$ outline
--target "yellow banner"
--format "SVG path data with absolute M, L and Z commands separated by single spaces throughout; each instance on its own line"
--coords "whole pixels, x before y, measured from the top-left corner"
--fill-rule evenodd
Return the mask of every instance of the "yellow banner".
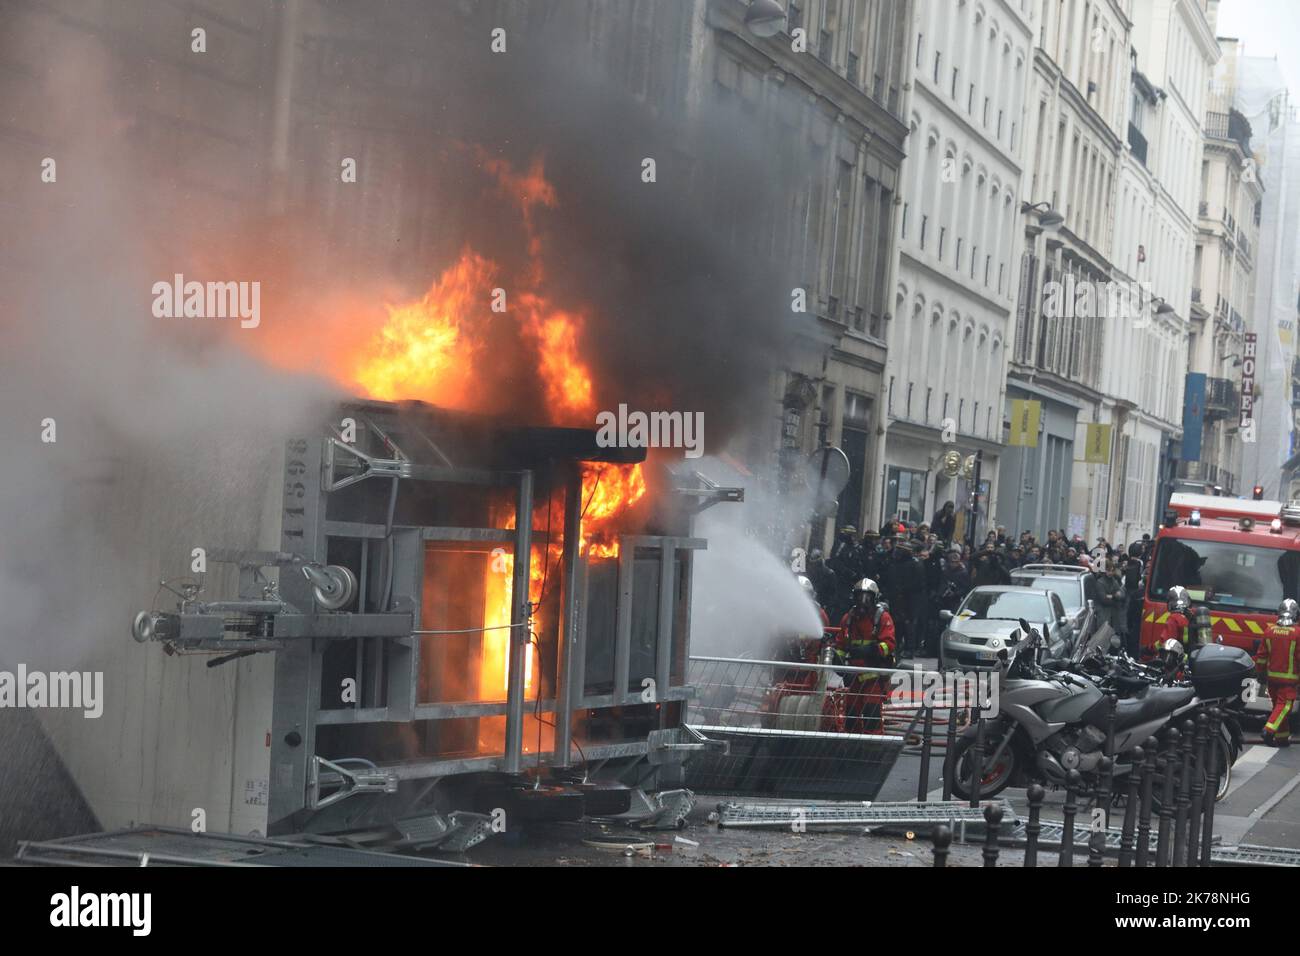
M 1035 400 L 1013 399 L 1012 406 L 1010 434 L 1008 444 L 1012 446 L 1029 447 L 1037 447 L 1041 407 L 1041 403 Z
M 1108 464 L 1110 460 L 1111 438 L 1111 424 L 1087 424 L 1085 462 L 1094 463 Z

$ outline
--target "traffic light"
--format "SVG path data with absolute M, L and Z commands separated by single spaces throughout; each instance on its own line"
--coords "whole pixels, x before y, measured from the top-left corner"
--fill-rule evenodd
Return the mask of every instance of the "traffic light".
M 1263 496 L 1263 488 L 1259 485 L 1255 485 L 1253 488 L 1253 500 L 1262 500 Z

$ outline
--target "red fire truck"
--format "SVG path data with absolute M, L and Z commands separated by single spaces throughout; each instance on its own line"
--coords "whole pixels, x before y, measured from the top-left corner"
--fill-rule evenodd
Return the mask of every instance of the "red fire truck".
M 1277 501 L 1239 499 L 1206 495 L 1176 493 L 1171 496 L 1164 524 L 1157 534 L 1153 559 L 1148 570 L 1140 638 L 1143 657 L 1152 654 L 1168 617 L 1167 590 L 1178 584 L 1188 589 L 1194 607 L 1208 607 L 1214 639 L 1254 653 L 1269 624 L 1275 622 L 1278 605 L 1285 598 L 1300 598 L 1300 501 L 1285 505 Z

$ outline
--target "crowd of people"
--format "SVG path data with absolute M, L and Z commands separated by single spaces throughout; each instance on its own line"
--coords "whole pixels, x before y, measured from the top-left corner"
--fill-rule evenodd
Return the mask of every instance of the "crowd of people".
M 809 553 L 806 572 L 817 600 L 831 622 L 839 623 L 852 606 L 854 587 L 865 577 L 875 583 L 895 625 L 899 657 L 934 656 L 942 628 L 940 610 L 956 610 L 972 587 L 1012 584 L 1011 573 L 1021 566 L 1043 564 L 1078 566 L 1088 571 L 1084 590 L 1097 612 L 1136 654 L 1144 576 L 1154 542 L 1148 534 L 1125 547 L 1099 538 L 1090 548 L 1080 535 L 1069 536 L 1064 530 L 1050 530 L 1042 542 L 1029 530 L 1010 535 L 1002 525 L 989 531 L 977 549 L 955 538 L 956 512 L 953 501 L 945 502 L 928 524 L 891 520 L 878 530 L 860 533 L 853 525 L 840 528 L 829 557 L 818 549 Z

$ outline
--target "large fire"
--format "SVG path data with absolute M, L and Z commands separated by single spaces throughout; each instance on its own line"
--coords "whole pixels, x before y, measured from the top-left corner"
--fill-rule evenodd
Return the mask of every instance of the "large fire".
M 483 167 L 519 206 L 527 236 L 530 265 L 525 274 L 505 283 L 495 262 L 466 248 L 417 301 L 387 306 L 387 319 L 350 368 L 337 371 L 352 387 L 380 400 L 414 399 L 457 410 L 492 411 L 493 351 L 487 339 L 488 320 L 503 309 L 516 329 L 510 346 L 526 352 L 544 392 L 537 402 L 539 424 L 592 426 L 597 408 L 594 378 L 581 350 L 586 319 L 581 309 L 555 306 L 543 291 L 542 249 L 533 220 L 535 206 L 553 207 L 557 201 L 538 160 L 525 173 L 516 173 L 506 162 L 480 155 Z M 592 561 L 616 558 L 620 550 L 613 532 L 619 517 L 646 495 L 646 484 L 641 465 L 590 463 L 583 467 L 580 550 Z M 514 557 L 497 555 L 484 573 L 484 609 L 478 694 L 480 700 L 503 700 L 507 691 Z M 546 544 L 534 546 L 530 561 L 530 601 L 540 605 L 543 589 L 552 587 L 562 548 L 562 494 L 560 490 L 550 501 L 539 502 L 534 524 L 552 531 Z M 539 694 L 536 644 L 530 642 L 525 669 L 526 696 L 534 698 Z M 500 744 L 500 722 L 482 721 L 480 748 L 489 748 Z M 514 527 L 515 517 L 511 508 L 500 519 L 506 528 Z

